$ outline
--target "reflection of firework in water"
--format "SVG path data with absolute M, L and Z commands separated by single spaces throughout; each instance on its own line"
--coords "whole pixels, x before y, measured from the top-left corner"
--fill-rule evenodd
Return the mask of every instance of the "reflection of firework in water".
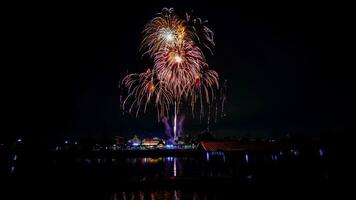
M 197 103 L 199 104 L 201 116 L 204 112 L 204 104 L 208 104 L 210 111 L 210 106 L 215 101 L 222 99 L 215 96 L 219 87 L 218 80 L 218 74 L 214 70 L 210 70 L 206 61 L 203 53 L 199 46 L 206 47 L 210 52 L 212 47 L 215 45 L 213 39 L 213 32 L 206 26 L 206 22 L 187 14 L 185 20 L 175 14 L 173 9 L 164 8 L 161 12 L 146 25 L 143 34 L 144 37 L 141 48 L 153 59 L 154 63 L 153 68 L 143 73 L 135 74 L 129 74 L 123 79 L 122 83 L 127 89 L 128 95 L 122 101 L 122 108 L 128 112 L 133 113 L 137 116 L 140 111 L 146 112 L 148 105 L 153 102 L 158 114 L 158 119 L 169 117 L 169 112 L 174 106 L 174 137 L 177 137 L 177 117 L 181 104 L 186 104 L 191 107 L 193 114 Z

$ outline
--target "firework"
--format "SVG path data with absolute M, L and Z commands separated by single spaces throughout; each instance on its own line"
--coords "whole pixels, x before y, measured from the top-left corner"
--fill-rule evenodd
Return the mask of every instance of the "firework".
M 134 112 L 137 117 L 141 109 L 144 112 L 146 112 L 148 104 L 152 101 L 154 101 L 157 108 L 158 118 L 161 116 L 168 116 L 169 108 L 172 103 L 172 95 L 168 88 L 166 83 L 162 81 L 157 80 L 154 76 L 154 74 L 151 69 L 148 69 L 145 73 L 135 74 L 137 73 L 127 75 L 123 80 L 122 83 L 128 90 L 128 95 L 124 100 L 122 104 L 122 108 L 126 111 L 126 106 L 129 105 L 128 112 L 130 113 Z
M 219 78 L 216 71 L 210 70 L 203 53 L 200 47 L 206 48 L 211 52 L 215 45 L 212 31 L 206 26 L 207 22 L 187 14 L 185 18 L 181 18 L 175 14 L 173 9 L 164 8 L 161 12 L 146 25 L 143 31 L 143 39 L 141 49 L 153 59 L 153 69 L 149 68 L 146 72 L 130 74 L 123 79 L 122 84 L 127 90 L 127 96 L 122 102 L 122 108 L 137 116 L 140 111 L 146 112 L 148 105 L 153 101 L 158 113 L 158 119 L 162 118 L 166 119 L 169 115 L 170 108 L 174 107 L 174 136 L 176 137 L 177 114 L 181 105 L 187 103 L 191 107 L 193 115 L 196 104 L 200 104 L 200 115 L 204 115 L 204 104 L 208 104 L 210 112 L 211 103 L 216 99 L 215 94 L 219 86 Z
M 200 77 L 201 72 L 203 68 L 207 66 L 203 55 L 199 48 L 191 41 L 185 41 L 178 47 L 166 47 L 161 49 L 155 54 L 154 59 L 154 68 L 156 73 L 160 80 L 166 82 L 175 97 L 176 100 L 179 101 L 179 97 L 181 97 L 186 89 L 193 85 L 196 80 L 196 77 Z
M 187 13 L 186 16 L 186 22 L 188 30 L 187 31 L 190 38 L 192 40 L 209 50 L 212 55 L 212 49 L 215 45 L 214 38 L 214 34 L 212 30 L 207 26 L 208 21 L 206 20 L 202 20 L 201 18 L 197 17 L 193 17 L 193 15 Z
M 173 9 L 163 9 L 161 13 L 150 21 L 145 27 L 143 31 L 143 39 L 141 49 L 146 49 L 146 53 L 152 56 L 156 53 L 159 49 L 167 47 L 172 47 L 179 44 L 184 40 L 186 35 L 185 30 L 185 24 L 184 26 L 185 21 L 178 18 L 174 13 Z

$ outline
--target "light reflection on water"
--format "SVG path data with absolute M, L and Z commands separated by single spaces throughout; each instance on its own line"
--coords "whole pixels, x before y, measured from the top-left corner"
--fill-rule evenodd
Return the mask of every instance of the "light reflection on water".
M 209 160 L 203 157 L 174 157 L 170 156 L 166 157 L 143 157 L 123 158 L 125 157 L 107 158 L 103 157 L 89 158 L 88 157 L 76 160 L 79 168 L 84 167 L 88 172 L 95 171 L 95 173 L 99 173 L 106 168 L 105 173 L 110 172 L 107 170 L 112 170 L 111 172 L 119 176 L 123 176 L 128 177 L 132 176 L 137 178 L 161 176 L 168 177 L 182 177 L 217 176 L 223 175 L 228 177 L 227 171 L 231 168 L 236 168 L 228 162 L 230 158 L 221 152 L 208 152 Z
M 328 169 L 324 166 L 330 154 L 327 148 L 314 148 L 312 152 L 307 155 L 305 150 L 300 148 L 289 148 L 287 149 L 278 149 L 260 153 L 252 151 L 233 154 L 228 152 L 203 152 L 198 155 L 190 155 L 183 157 L 133 157 L 129 158 L 121 155 L 113 156 L 101 155 L 86 155 L 75 157 L 54 157 L 52 162 L 46 166 L 48 170 L 48 174 L 60 174 L 53 179 L 64 177 L 69 179 L 73 177 L 78 179 L 84 177 L 88 180 L 99 180 L 98 183 L 103 180 L 114 180 L 114 189 L 111 190 L 112 193 L 105 193 L 105 199 L 150 199 L 228 199 L 225 194 L 217 193 L 215 189 L 220 186 L 224 189 L 228 184 L 237 182 L 248 185 L 249 184 L 261 183 L 261 179 L 267 183 L 273 181 L 284 184 L 296 180 L 311 180 L 316 183 L 329 179 L 329 174 Z M 9 161 L 4 169 L 12 177 L 20 176 L 28 171 L 20 171 L 26 169 L 22 166 L 24 156 L 19 153 L 11 153 L 8 157 Z M 209 189 L 203 191 L 198 189 L 209 185 Z M 32 173 L 33 167 L 27 170 Z M 143 184 L 138 186 L 135 184 Z
M 15 169 L 15 166 L 11 166 L 10 169 L 10 173 L 14 173 Z
M 176 167 L 177 163 L 176 160 L 178 159 L 174 158 L 173 170 L 174 176 L 177 176 L 177 165 Z
M 110 196 L 110 200 L 190 200 L 211 199 L 215 199 L 219 198 L 220 194 L 212 194 L 197 192 L 188 191 L 174 190 L 164 190 L 162 191 L 146 191 L 124 192 L 115 192 Z
M 292 148 L 287 149 L 278 149 L 269 152 L 257 154 L 254 152 L 241 152 L 238 154 L 232 154 L 228 152 L 205 152 L 199 155 L 180 157 L 166 156 L 168 157 L 132 157 L 130 158 L 122 156 L 90 156 L 76 157 L 74 160 L 67 157 L 57 157 L 51 158 L 51 164 L 47 168 L 49 173 L 56 173 L 71 174 L 71 176 L 81 176 L 85 177 L 94 175 L 103 177 L 105 176 L 118 178 L 135 179 L 158 177 L 187 177 L 191 178 L 204 177 L 246 177 L 251 173 L 256 177 L 256 170 L 264 171 L 271 170 L 277 171 L 283 169 L 291 168 L 296 165 L 293 162 L 301 163 L 306 153 L 302 149 Z M 18 174 L 26 168 L 20 166 L 25 162 L 20 162 L 23 156 L 14 153 L 9 156 L 9 162 L 5 169 L 7 174 Z M 310 155 L 314 155 L 317 161 L 323 161 L 327 159 L 327 151 L 323 148 L 315 148 Z
M 268 154 L 261 154 L 257 155 L 252 152 L 244 152 L 238 155 L 232 155 L 225 152 L 206 152 L 199 157 L 174 157 L 170 156 L 164 157 L 135 157 L 129 158 L 121 157 L 111 158 L 106 157 L 84 158 L 79 162 L 89 170 L 96 170 L 99 174 L 105 167 L 109 167 L 112 173 L 116 174 L 118 177 L 123 176 L 128 177 L 132 176 L 137 178 L 152 177 L 197 177 L 201 176 L 208 177 L 215 177 L 248 176 L 251 171 L 256 169 L 256 167 L 264 168 L 263 165 L 269 166 L 269 161 L 273 167 L 277 167 L 288 159 L 293 160 L 300 154 L 299 150 L 293 148 L 286 151 L 290 154 L 284 154 L 282 150 L 277 150 Z M 316 149 L 319 157 L 324 155 L 324 151 L 321 149 Z
M 248 154 L 245 154 L 245 160 L 247 164 L 249 162 L 249 158 Z

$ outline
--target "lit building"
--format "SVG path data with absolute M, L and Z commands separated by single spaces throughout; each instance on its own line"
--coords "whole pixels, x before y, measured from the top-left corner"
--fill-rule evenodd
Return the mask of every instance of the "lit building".
M 153 139 L 145 139 L 143 140 L 141 145 L 147 148 L 163 148 L 165 143 L 166 142 L 162 139 L 155 138 Z
M 132 146 L 137 147 L 141 145 L 141 140 L 137 135 L 133 135 L 135 136 L 127 142 Z

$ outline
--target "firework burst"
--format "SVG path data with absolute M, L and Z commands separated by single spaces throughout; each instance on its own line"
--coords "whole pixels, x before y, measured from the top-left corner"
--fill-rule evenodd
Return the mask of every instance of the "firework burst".
M 212 30 L 207 26 L 208 21 L 206 20 L 202 20 L 201 18 L 197 17 L 193 17 L 193 15 L 187 13 L 186 16 L 186 22 L 188 30 L 187 31 L 190 39 L 194 41 L 198 44 L 204 47 L 209 50 L 211 54 L 213 53 L 212 49 L 215 45 L 214 38 L 214 34 Z
M 194 84 L 195 78 L 200 76 L 202 69 L 207 67 L 203 54 L 197 46 L 191 41 L 185 41 L 180 45 L 178 46 L 161 48 L 154 56 L 154 68 L 160 80 L 166 82 L 177 100 L 179 100 L 179 98 L 183 93 L 185 89 Z
M 161 116 L 168 116 L 169 108 L 172 103 L 172 94 L 168 89 L 167 85 L 164 81 L 160 81 L 155 78 L 152 70 L 148 69 L 146 72 L 137 74 L 138 73 L 129 74 L 122 80 L 122 84 L 126 87 L 128 91 L 128 95 L 124 100 L 122 104 L 123 109 L 131 113 L 135 113 L 137 117 L 140 111 L 146 112 L 148 104 L 152 101 L 154 101 L 157 111 L 159 120 Z
M 174 13 L 173 9 L 163 9 L 161 13 L 160 13 L 148 23 L 145 27 L 143 31 L 143 39 L 141 49 L 145 49 L 147 53 L 152 57 L 159 49 L 167 47 L 172 47 L 179 44 L 184 41 L 186 35 L 185 28 L 185 21 L 177 17 Z
M 158 119 L 169 117 L 169 111 L 174 106 L 174 118 L 175 120 L 182 104 L 187 103 L 191 108 L 193 114 L 196 104 L 200 104 L 200 113 L 203 114 L 204 104 L 208 104 L 210 109 L 210 104 L 217 99 L 215 96 L 219 87 L 219 78 L 216 71 L 210 70 L 200 46 L 206 48 L 211 52 L 215 44 L 213 38 L 213 32 L 206 26 L 207 22 L 187 14 L 185 18 L 181 18 L 175 14 L 173 9 L 164 8 L 161 12 L 146 25 L 143 31 L 143 39 L 141 49 L 152 58 L 154 63 L 152 69 L 149 68 L 146 72 L 130 74 L 125 77 L 121 83 L 127 90 L 127 94 L 122 103 L 122 108 L 128 112 L 133 113 L 137 116 L 141 111 L 146 112 L 148 105 L 153 101 L 158 113 Z M 175 121 L 174 135 L 176 138 L 176 119 Z

